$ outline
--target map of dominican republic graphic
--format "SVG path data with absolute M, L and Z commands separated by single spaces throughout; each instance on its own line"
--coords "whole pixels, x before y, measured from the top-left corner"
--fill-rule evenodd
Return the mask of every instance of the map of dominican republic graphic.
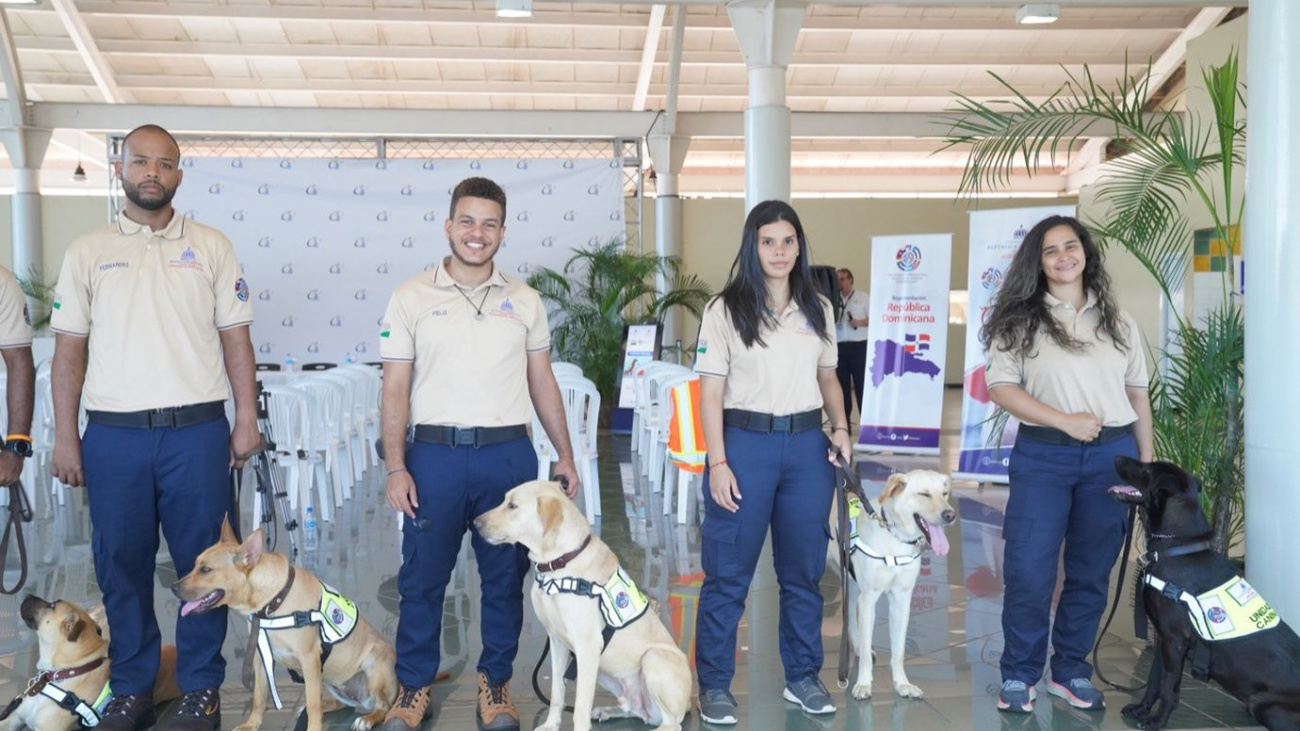
M 905 334 L 903 343 L 892 340 L 876 340 L 873 345 L 873 352 L 869 369 L 873 386 L 878 389 L 887 377 L 902 377 L 909 374 L 915 374 L 927 376 L 932 380 L 940 374 L 940 367 L 932 361 L 926 359 L 929 354 L 931 345 L 931 336 L 926 333 Z

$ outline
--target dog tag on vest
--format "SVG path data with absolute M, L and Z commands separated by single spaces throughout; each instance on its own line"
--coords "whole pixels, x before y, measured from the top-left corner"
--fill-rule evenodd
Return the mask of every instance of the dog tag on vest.
M 649 601 L 620 566 L 601 589 L 600 600 L 600 608 L 607 624 L 615 629 L 621 628 L 640 617 L 646 611 Z
M 323 619 L 320 629 L 321 636 L 326 642 L 333 643 L 339 642 L 348 636 L 357 624 L 358 614 L 357 608 L 353 602 L 339 593 L 332 587 L 322 582 L 322 595 L 319 609 Z
M 859 534 L 858 524 L 857 522 L 863 511 L 863 505 L 861 499 L 855 495 L 848 496 L 848 512 L 850 535 L 850 540 L 858 539 Z

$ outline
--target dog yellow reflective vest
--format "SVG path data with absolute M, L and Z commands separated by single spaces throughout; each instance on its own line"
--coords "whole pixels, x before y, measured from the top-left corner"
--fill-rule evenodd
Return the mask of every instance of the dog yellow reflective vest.
M 1208 591 L 1193 595 L 1174 584 L 1167 582 L 1147 573 L 1144 582 L 1168 598 L 1183 604 L 1198 635 L 1206 641 L 1219 641 L 1239 638 L 1276 627 L 1281 621 L 1278 614 L 1253 588 L 1244 578 L 1237 576 Z
M 359 615 L 355 603 L 321 580 L 321 598 L 317 609 L 259 620 L 256 641 L 257 649 L 265 672 L 273 701 L 277 709 L 282 708 L 282 702 L 279 696 L 274 677 L 274 662 L 267 630 L 299 628 L 313 623 L 317 626 L 321 641 L 321 661 L 322 667 L 328 658 L 333 645 L 346 639 L 357 626 Z

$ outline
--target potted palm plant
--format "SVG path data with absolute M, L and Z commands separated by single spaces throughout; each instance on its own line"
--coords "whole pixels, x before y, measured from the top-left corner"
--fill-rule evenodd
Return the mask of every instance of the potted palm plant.
M 561 270 L 541 269 L 528 277 L 528 284 L 538 291 L 552 312 L 552 347 L 561 359 L 579 365 L 600 391 L 605 411 L 613 404 L 625 325 L 662 323 L 674 307 L 683 307 L 698 318 L 712 293 L 700 277 L 684 274 L 678 258 L 630 252 L 622 238 L 615 238 L 596 248 L 577 249 Z M 666 292 L 657 291 L 655 280 L 662 273 L 671 284 Z
M 1213 237 L 1224 243 L 1222 274 L 1223 301 L 1194 322 L 1174 307 L 1172 337 L 1157 357 L 1164 365 L 1152 376 L 1151 393 L 1157 458 L 1175 462 L 1203 478 L 1202 501 L 1214 527 L 1213 547 L 1224 555 L 1242 537 L 1244 495 L 1243 404 L 1244 321 L 1236 282 L 1235 247 L 1245 199 L 1234 190 L 1234 173 L 1245 161 L 1244 93 L 1235 52 L 1221 65 L 1204 70 L 1201 76 L 1214 113 L 1208 120 L 1190 112 L 1150 111 L 1151 91 L 1146 81 L 1126 74 L 1113 91 L 1096 84 L 1087 68 L 1044 101 L 1035 102 L 993 73 L 1012 98 L 1008 101 L 983 103 L 958 94 L 960 116 L 945 138 L 950 145 L 969 145 L 971 150 L 959 189 L 967 195 L 1005 186 L 1020 167 L 1033 174 L 1045 163 L 1067 156 L 1085 132 L 1099 124 L 1115 136 L 1119 154 L 1095 186 L 1100 213 L 1083 217 L 1101 247 L 1121 247 L 1141 262 L 1170 302 L 1174 302 L 1193 259 L 1193 219 L 1211 219 Z

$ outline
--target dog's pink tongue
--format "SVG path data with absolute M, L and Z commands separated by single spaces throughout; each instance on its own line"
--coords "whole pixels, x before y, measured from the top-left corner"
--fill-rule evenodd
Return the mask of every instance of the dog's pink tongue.
M 938 556 L 946 556 L 950 549 L 950 545 L 943 526 L 938 524 L 928 523 L 931 547 Z
M 201 600 L 192 600 L 184 603 L 181 608 L 181 617 L 187 616 L 201 605 Z

